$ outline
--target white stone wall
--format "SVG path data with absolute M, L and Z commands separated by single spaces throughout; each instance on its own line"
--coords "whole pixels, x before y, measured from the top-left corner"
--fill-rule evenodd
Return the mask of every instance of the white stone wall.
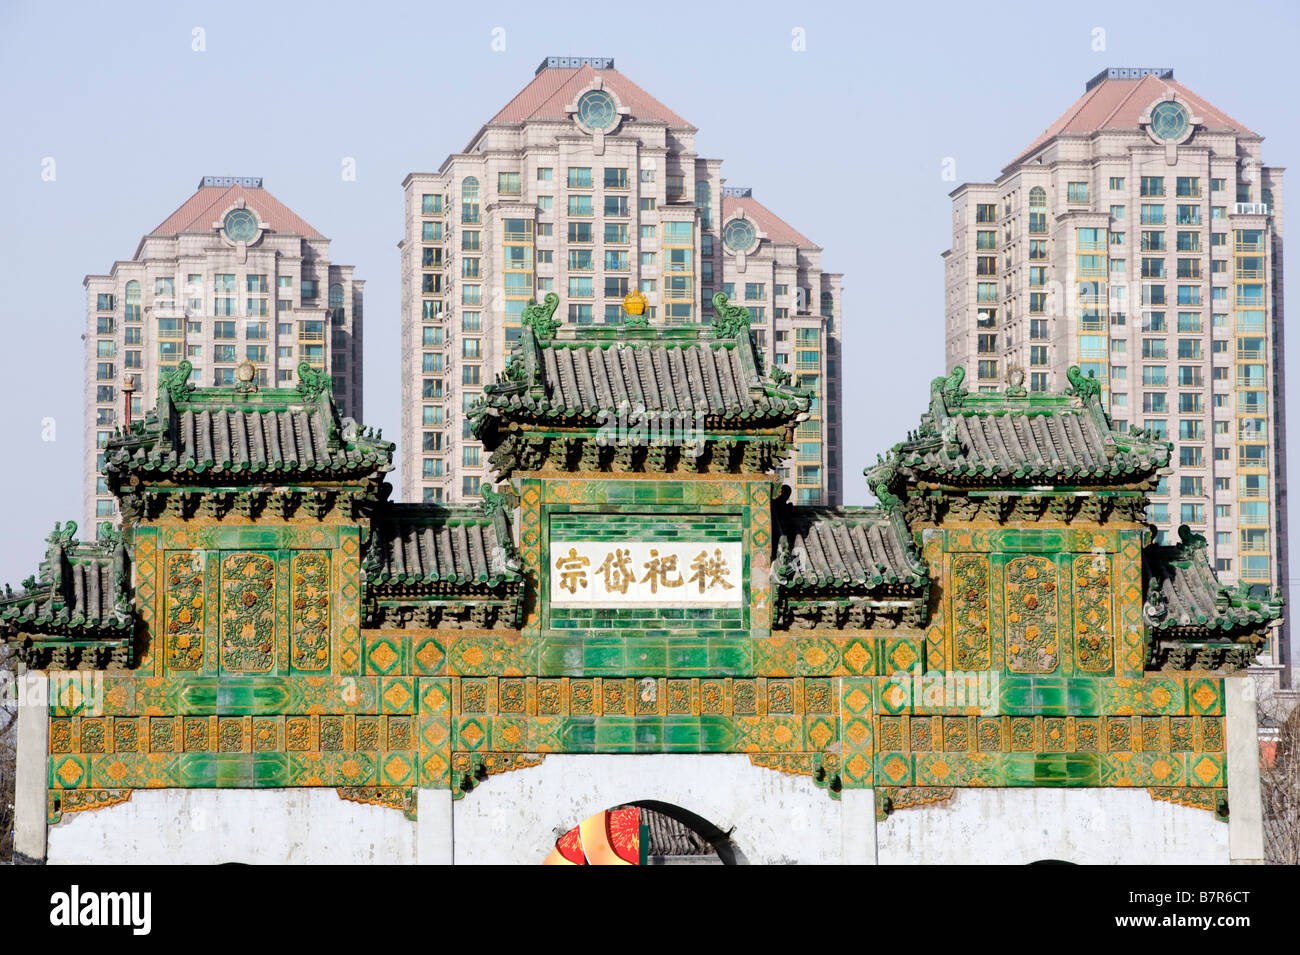
M 418 824 L 393 809 L 341 800 L 333 789 L 135 791 L 128 802 L 98 810 L 70 814 L 48 831 L 49 864 L 223 864 L 539 864 L 563 833 L 599 811 L 630 802 L 655 801 L 677 806 L 731 833 L 738 862 L 752 864 L 1025 864 L 1048 859 L 1080 864 L 1228 864 L 1230 828 L 1207 811 L 1153 800 L 1144 789 L 959 789 L 948 801 L 896 812 L 876 824 L 871 790 L 847 791 L 836 801 L 806 778 L 756 767 L 743 755 L 649 755 L 549 755 L 541 766 L 490 777 L 464 798 L 453 801 L 447 791 L 421 790 Z
M 1026 864 L 1042 860 L 1057 860 L 1078 864 L 1228 864 L 1228 826 L 1208 811 L 1153 800 L 1145 789 L 1085 789 L 1009 788 L 1005 789 L 958 789 L 950 800 L 923 807 L 897 810 L 876 827 L 879 864 Z
M 51 864 L 408 864 L 416 861 L 417 824 L 394 809 L 342 800 L 333 789 L 302 788 L 265 790 L 168 789 L 134 791 L 129 801 L 106 808 L 69 814 L 48 831 L 47 861 Z
M 493 776 L 453 806 L 454 859 L 457 864 L 537 864 L 549 853 L 558 837 L 593 814 L 621 804 L 649 800 L 673 804 L 711 822 L 724 832 L 734 828 L 732 839 L 740 855 L 750 864 L 830 863 L 842 860 L 841 805 L 808 779 L 754 766 L 745 755 L 650 754 L 646 755 L 548 755 L 541 766 Z

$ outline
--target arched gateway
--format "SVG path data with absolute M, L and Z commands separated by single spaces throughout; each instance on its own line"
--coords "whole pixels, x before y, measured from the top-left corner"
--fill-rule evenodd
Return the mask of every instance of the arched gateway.
M 616 810 L 590 831 L 623 859 L 615 833 L 656 819 L 645 799 L 686 807 L 734 837 L 735 855 L 753 862 L 1033 860 L 1199 862 L 1258 856 L 1257 827 L 1249 811 L 1256 775 L 1253 719 L 1237 678 L 1281 614 L 1278 598 L 1219 586 L 1197 535 L 1153 547 L 1142 509 L 1171 449 L 1150 435 L 1112 430 L 1093 381 L 1072 372 L 1069 394 L 965 392 L 960 369 L 935 381 L 921 424 L 866 474 L 877 507 L 792 506 L 775 470 L 791 453 L 796 426 L 817 419 L 812 396 L 760 362 L 743 311 L 717 296 L 712 326 L 559 328 L 554 295 L 526 309 L 517 354 L 469 417 L 499 479 L 476 507 L 388 503 L 392 444 L 338 415 L 326 375 L 303 365 L 297 389 L 191 388 L 186 365 L 165 378 L 155 411 L 106 444 L 105 479 L 122 504 L 123 528 L 80 543 L 72 526 L 56 529 L 38 574 L 0 600 L 0 621 L 49 705 L 21 708 L 18 851 L 53 861 L 373 861 L 537 861 L 562 834 L 605 807 Z

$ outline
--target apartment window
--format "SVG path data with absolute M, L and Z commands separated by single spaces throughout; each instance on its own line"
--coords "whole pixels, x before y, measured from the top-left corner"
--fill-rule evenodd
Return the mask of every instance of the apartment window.
M 578 194 L 568 196 L 568 214 L 571 216 L 589 216 L 593 215 L 592 196 L 589 194 Z
M 1126 233 L 1111 231 L 1109 237 L 1109 245 L 1118 247 L 1125 245 L 1126 239 Z
M 572 243 L 592 243 L 592 224 L 589 222 L 568 222 L 568 241 Z
M 441 241 L 443 238 L 443 222 L 426 222 L 422 223 L 422 241 Z
M 979 353 L 986 354 L 992 354 L 997 352 L 997 342 L 998 336 L 995 334 L 981 334 L 977 336 L 977 349 Z
M 1204 413 L 1203 397 L 1201 393 L 1197 392 L 1180 392 L 1179 397 L 1179 413 Z
M 1141 240 L 1140 249 L 1145 252 L 1150 251 L 1162 252 L 1166 250 L 1165 233 L 1162 231 L 1143 231 L 1141 235 Z
M 462 480 L 462 496 L 467 497 L 474 497 L 479 496 L 481 481 L 481 477 L 465 475 Z
M 1182 440 L 1204 440 L 1204 421 L 1200 419 L 1182 419 L 1179 423 L 1179 438 Z M 1196 478 L 1198 482 L 1202 479 Z
M 520 176 L 519 172 L 498 172 L 498 193 L 506 195 L 519 195 L 521 191 Z
M 1204 467 L 1204 449 L 1200 446 L 1179 446 L 1179 465 L 1183 467 Z
M 604 240 L 606 244 L 628 244 L 629 240 L 628 224 L 624 223 L 606 223 L 604 227 Z
M 1201 223 L 1200 206 L 1193 204 L 1179 204 L 1176 209 L 1177 223 L 1181 225 L 1193 225 Z
M 268 348 L 266 345 L 245 345 L 245 356 L 248 361 L 256 363 L 264 363 L 268 360 L 267 356 Z M 342 356 L 335 355 L 336 358 L 342 358 Z
M 1044 345 L 1034 345 L 1030 347 L 1030 362 L 1031 366 L 1044 366 L 1048 365 L 1048 347 Z
M 1108 183 L 1110 191 L 1123 191 L 1125 187 L 1125 177 L 1109 177 L 1109 183 Z
M 604 266 L 607 271 L 629 271 L 629 253 L 625 250 L 606 250 L 605 255 Z
M 1143 394 L 1143 409 L 1144 413 L 1155 414 L 1162 414 L 1167 413 L 1168 409 L 1166 393 L 1158 392 L 1149 392 Z
M 1200 503 L 1182 503 L 1180 507 L 1180 522 L 1188 524 L 1201 524 L 1205 523 L 1205 505 Z
M 480 285 L 464 285 L 462 288 L 462 305 L 480 306 L 482 302 Z
M 589 298 L 593 296 L 593 282 L 591 277 L 570 277 L 568 293 L 570 298 Z
M 467 278 L 480 278 L 480 267 L 481 259 L 474 257 L 462 258 L 462 277 Z
M 645 212 L 654 211 L 656 208 L 656 199 L 653 197 L 643 197 L 639 199 L 639 210 Z
M 1141 220 L 1142 224 L 1164 224 L 1165 220 L 1165 213 L 1163 204 L 1143 204 L 1141 210 Z
M 475 177 L 468 177 L 462 181 L 461 198 L 461 222 L 467 224 L 476 224 L 481 221 L 480 200 L 480 183 Z
M 1067 182 L 1067 201 L 1071 203 L 1088 203 L 1088 182 Z
M 1125 205 L 1111 205 L 1109 211 L 1111 218 L 1115 220 L 1123 220 L 1125 212 Z
M 568 184 L 569 188 L 591 188 L 592 184 L 591 167 L 568 167 Z
M 1165 260 L 1162 258 L 1143 258 L 1142 263 L 1142 278 L 1165 278 Z
M 1164 177 L 1143 176 L 1140 180 L 1140 195 L 1146 197 L 1161 197 L 1165 196 Z
M 233 321 L 215 321 L 213 327 L 213 337 L 218 340 L 223 339 L 236 339 L 236 323 Z
M 318 280 L 305 278 L 300 280 L 301 297 L 305 300 L 315 300 L 318 296 Z
M 540 222 L 536 224 L 536 235 L 539 237 L 546 237 L 548 238 L 553 236 L 553 223 L 547 222 Z
M 1181 306 L 1188 305 L 1201 305 L 1201 287 L 1198 285 L 1179 285 L 1177 288 L 1177 304 Z
M 605 167 L 604 172 L 604 185 L 606 189 L 628 189 L 628 170 L 624 167 Z
M 1166 304 L 1166 293 L 1165 286 L 1161 285 L 1144 285 L 1142 289 L 1142 303 L 1145 305 L 1162 305 Z
M 1176 184 L 1176 195 L 1179 197 L 1200 197 L 1200 181 L 1199 177 L 1177 177 Z
M 979 360 L 977 368 L 978 374 L 978 378 L 984 380 L 994 380 L 998 378 L 998 362 L 995 360 Z
M 423 194 L 421 198 L 421 210 L 423 215 L 436 215 L 442 212 L 442 195 Z
M 550 167 L 538 167 L 536 173 L 537 181 L 542 182 L 548 182 L 552 181 L 553 175 L 553 169 Z
M 753 301 L 762 301 L 766 299 L 766 287 L 765 283 L 746 283 L 745 288 L 745 299 Z

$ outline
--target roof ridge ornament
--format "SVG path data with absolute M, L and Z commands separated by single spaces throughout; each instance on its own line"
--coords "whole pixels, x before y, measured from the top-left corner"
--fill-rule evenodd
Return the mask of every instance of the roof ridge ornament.
M 173 402 L 188 401 L 194 390 L 194 384 L 188 380 L 193 369 L 192 363 L 187 359 L 182 359 L 180 363 L 171 370 L 162 372 L 159 379 L 159 391 L 167 393 Z
M 712 298 L 715 314 L 711 327 L 713 339 L 731 339 L 738 338 L 742 331 L 748 332 L 751 320 L 749 310 L 742 305 L 732 305 L 726 293 L 719 291 Z
M 548 341 L 552 339 L 561 322 L 553 317 L 559 303 L 559 296 L 553 292 L 548 292 L 540 305 L 535 298 L 530 298 L 521 316 L 521 324 L 532 329 L 534 336 L 538 342 Z
M 1079 397 L 1085 404 L 1100 403 L 1101 384 L 1091 371 L 1086 378 L 1078 365 L 1072 365 L 1067 368 L 1067 377 L 1071 385 L 1066 393 Z
M 330 390 L 331 384 L 330 376 L 321 369 L 317 369 L 308 362 L 304 361 L 298 365 L 298 389 L 306 400 L 311 401 L 319 398 L 321 394 Z

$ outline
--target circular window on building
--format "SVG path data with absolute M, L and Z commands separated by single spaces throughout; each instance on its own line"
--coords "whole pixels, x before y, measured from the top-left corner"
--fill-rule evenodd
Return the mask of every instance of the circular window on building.
M 223 227 L 227 238 L 233 242 L 249 242 L 256 238 L 260 229 L 256 215 L 250 210 L 242 208 L 232 209 L 224 218 Z
M 592 89 L 582 94 L 577 103 L 577 119 L 586 128 L 592 130 L 609 130 L 617 123 L 618 117 L 617 106 L 611 94 L 602 89 Z
M 1174 101 L 1165 101 L 1156 105 L 1151 111 L 1150 132 L 1156 139 L 1164 141 L 1174 141 L 1182 139 L 1188 131 L 1190 119 L 1187 109 L 1181 104 Z
M 727 222 L 724 228 L 723 241 L 727 248 L 734 252 L 747 252 L 757 243 L 757 233 L 754 224 L 746 219 L 736 218 Z

